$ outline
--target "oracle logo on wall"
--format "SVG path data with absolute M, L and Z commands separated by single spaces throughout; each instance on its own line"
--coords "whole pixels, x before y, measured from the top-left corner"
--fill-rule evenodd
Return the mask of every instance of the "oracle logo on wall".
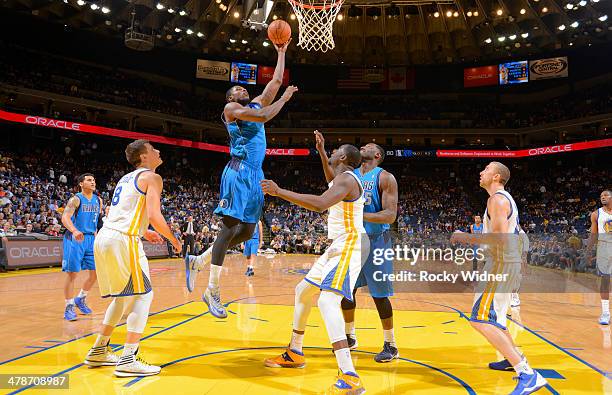
M 498 84 L 498 66 L 494 65 L 489 66 L 477 67 L 468 68 L 464 69 L 464 87 L 470 87 L 489 86 Z
M 28 116 L 24 119 L 26 123 L 29 124 L 48 127 L 59 128 L 79 131 L 82 124 L 65 121 L 50 119 L 42 117 L 36 116 Z

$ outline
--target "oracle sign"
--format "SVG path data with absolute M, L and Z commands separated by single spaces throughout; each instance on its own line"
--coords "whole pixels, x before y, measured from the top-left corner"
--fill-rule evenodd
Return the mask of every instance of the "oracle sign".
M 53 266 L 61 264 L 63 252 L 62 249 L 62 239 L 56 238 L 45 240 L 39 240 L 34 238 L 24 237 L 18 237 L 16 238 L 8 237 L 4 239 L 6 258 L 7 264 L 9 268 L 16 267 L 43 266 Z
M 49 127 L 66 129 L 80 131 L 81 124 L 66 121 L 50 119 L 42 117 L 34 116 L 26 116 L 25 123 L 35 125 Z
M 545 147 L 535 148 L 528 150 L 528 155 L 531 156 L 550 154 L 567 152 L 572 151 L 572 144 L 567 144 L 565 145 L 561 145 Z
M 264 85 L 271 81 L 274 75 L 275 68 L 268 66 L 259 66 L 258 70 L 257 81 L 258 84 Z M 287 86 L 289 83 L 289 70 L 285 69 L 283 74 L 282 83 L 283 86 Z
M 482 67 L 478 67 L 468 68 L 464 69 L 464 87 L 474 87 L 483 86 L 498 85 L 498 66 L 484 66 Z

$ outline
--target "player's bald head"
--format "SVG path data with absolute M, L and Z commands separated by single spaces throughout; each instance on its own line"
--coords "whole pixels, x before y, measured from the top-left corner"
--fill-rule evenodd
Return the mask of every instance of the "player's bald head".
M 500 178 L 499 181 L 502 185 L 506 185 L 510 178 L 510 172 L 509 168 L 500 162 L 494 161 L 490 163 L 494 168 L 494 170 L 495 174 L 499 174 Z
M 344 144 L 339 148 L 346 157 L 346 164 L 354 168 L 358 168 L 361 164 L 362 158 L 359 149 L 352 145 L 348 144 Z

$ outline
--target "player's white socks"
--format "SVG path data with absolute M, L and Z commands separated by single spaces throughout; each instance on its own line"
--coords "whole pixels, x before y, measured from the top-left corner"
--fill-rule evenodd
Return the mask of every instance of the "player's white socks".
M 515 370 L 517 374 L 525 373 L 530 375 L 534 373 L 533 369 L 530 367 L 525 357 L 523 357 L 520 362 L 516 365 L 514 366 L 514 370 Z
M 94 347 L 98 347 L 105 346 L 109 343 L 110 339 L 110 336 L 106 336 L 99 334 L 98 333 L 97 338 L 93 346 Z
M 351 358 L 350 349 L 348 348 L 343 348 L 338 350 L 334 351 L 337 361 L 339 369 L 344 373 L 351 372 L 355 373 L 355 369 Z
M 345 332 L 347 335 L 351 335 L 352 337 L 356 337 L 355 332 L 355 323 L 354 321 L 352 322 L 345 322 Z
M 608 313 L 610 312 L 609 301 L 610 300 L 606 300 L 602 299 L 601 302 L 602 309 L 602 313 Z
M 195 265 L 194 265 L 197 270 L 202 270 L 205 265 L 209 263 L 210 263 L 212 256 L 212 252 L 213 246 L 211 245 L 206 251 L 201 254 L 197 256 L 196 255 Z
M 303 350 L 303 342 L 304 334 L 299 334 L 292 331 L 292 335 L 289 349 L 296 351 L 302 352 Z
M 82 290 L 84 289 L 81 289 L 78 295 L 79 298 L 85 298 L 87 296 L 88 292 L 89 291 Z
M 122 358 L 124 357 L 128 357 L 133 355 L 137 352 L 139 344 L 140 343 L 135 343 L 131 344 L 129 343 L 125 343 L 124 348 L 122 354 Z
M 384 337 L 384 341 L 387 342 L 388 342 L 392 345 L 390 346 L 396 347 L 396 345 L 394 335 L 394 329 L 392 328 L 388 330 L 383 330 Z
M 74 298 L 69 298 L 71 299 L 66 299 L 65 302 L 66 302 L 66 306 L 70 305 L 74 305 Z
M 221 273 L 222 267 L 222 266 L 215 265 L 211 265 L 211 267 L 209 277 L 209 283 L 208 287 L 212 289 L 220 287 L 219 286 L 219 281 Z

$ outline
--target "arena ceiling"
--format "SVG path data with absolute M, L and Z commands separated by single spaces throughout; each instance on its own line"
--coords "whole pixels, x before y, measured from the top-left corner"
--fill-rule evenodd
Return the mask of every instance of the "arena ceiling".
M 267 44 L 265 26 L 275 18 L 286 19 L 292 26 L 294 42 L 290 50 L 291 59 L 300 63 L 367 65 L 405 65 L 481 61 L 511 56 L 526 56 L 561 48 L 586 46 L 612 40 L 612 0 L 443 0 L 436 2 L 408 0 L 391 1 L 379 0 L 346 0 L 338 18 L 334 23 L 335 49 L 326 53 L 308 52 L 296 47 L 298 25 L 287 0 L 133 0 L 129 2 L 122 0 L 4 0 L 2 6 L 65 25 L 78 31 L 82 29 L 122 38 L 134 18 L 135 30 L 153 35 L 155 46 L 192 51 L 221 57 L 270 62 L 274 49 Z

